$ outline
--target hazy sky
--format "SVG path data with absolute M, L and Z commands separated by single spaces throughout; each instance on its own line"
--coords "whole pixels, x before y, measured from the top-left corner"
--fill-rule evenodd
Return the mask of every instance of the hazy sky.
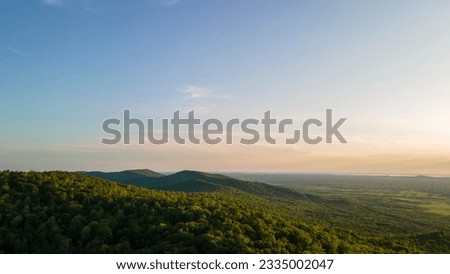
M 130 168 L 148 168 L 160 171 L 195 169 L 207 171 L 268 171 L 450 175 L 450 1 L 255 1 L 145 0 L 1 0 L 0 5 L 0 169 L 25 170 L 116 170 Z M 103 145 L 101 139 L 109 136 L 102 131 L 102 121 L 112 117 L 122 119 L 123 109 L 129 109 L 135 118 L 169 119 L 177 109 L 185 117 L 190 110 L 195 110 L 200 119 L 217 118 L 223 121 L 233 118 L 261 118 L 266 110 L 270 110 L 275 119 L 290 118 L 299 123 L 308 118 L 324 119 L 326 108 L 331 108 L 336 116 L 348 118 L 341 130 L 349 144 L 289 145 L 269 145 L 262 141 L 255 145 L 181 145 L 172 143 L 164 145 Z

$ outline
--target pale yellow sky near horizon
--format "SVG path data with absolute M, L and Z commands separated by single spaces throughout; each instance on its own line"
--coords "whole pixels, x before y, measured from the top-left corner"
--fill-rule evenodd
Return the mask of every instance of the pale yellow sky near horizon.
M 11 162 L 9 157 L 0 157 L 0 169 L 23 170 L 70 170 L 74 171 L 83 170 L 89 171 L 93 170 L 114 171 L 129 169 L 147 168 L 157 171 L 197 170 L 209 172 L 290 172 L 313 173 L 362 174 L 420 175 L 450 176 L 450 151 L 439 150 L 439 146 L 429 149 L 413 144 L 404 143 L 382 144 L 371 144 L 348 138 L 348 144 L 335 143 L 331 144 L 307 145 L 303 143 L 299 145 L 280 145 L 258 144 L 248 146 L 239 144 L 227 145 L 223 144 L 213 145 L 174 144 L 160 145 L 154 145 L 147 143 L 143 145 L 134 144 L 128 145 L 97 145 L 93 146 L 65 144 L 36 147 L 19 146 L 14 148 L 0 146 L 4 155 L 14 154 L 16 160 Z

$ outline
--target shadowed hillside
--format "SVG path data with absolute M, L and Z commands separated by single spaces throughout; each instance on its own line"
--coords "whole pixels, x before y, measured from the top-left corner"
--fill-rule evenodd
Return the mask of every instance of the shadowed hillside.
M 218 191 L 226 189 L 233 189 L 260 196 L 267 196 L 274 199 L 282 197 L 301 198 L 306 198 L 302 194 L 290 189 L 278 186 L 262 183 L 240 180 L 217 174 L 212 174 L 195 171 L 184 170 L 167 176 L 148 170 L 141 170 L 137 172 L 133 170 L 127 170 L 127 171 L 106 173 L 108 172 L 86 172 L 86 174 L 116 182 L 129 184 L 148 188 L 172 191 L 193 192 L 205 192 Z

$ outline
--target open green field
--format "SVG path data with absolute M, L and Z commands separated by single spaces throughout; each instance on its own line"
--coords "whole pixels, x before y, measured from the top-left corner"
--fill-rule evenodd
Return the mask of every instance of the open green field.
M 313 202 L 303 208 L 300 201 L 297 206 L 309 217 L 315 219 L 341 227 L 347 227 L 367 235 L 414 235 L 430 233 L 450 228 L 450 178 L 394 176 L 360 176 L 330 175 L 280 174 L 244 174 L 231 174 L 236 178 L 259 181 L 287 187 L 308 195 Z

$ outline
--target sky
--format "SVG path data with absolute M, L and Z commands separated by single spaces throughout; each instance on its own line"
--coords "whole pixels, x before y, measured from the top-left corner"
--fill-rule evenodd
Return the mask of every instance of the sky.
M 319 1 L 213 0 L 2 0 L 0 4 L 0 170 L 120 170 L 132 168 L 147 168 L 159 171 L 191 170 L 222 171 L 450 175 L 450 1 Z M 111 137 L 101 129 L 104 120 L 111 118 L 123 119 L 123 109 L 129 109 L 133 118 L 154 119 L 158 131 L 163 118 L 171 119 L 177 109 L 184 118 L 192 109 L 201 121 L 214 117 L 224 122 L 234 118 L 261 118 L 268 109 L 276 119 L 291 118 L 299 129 L 303 120 L 314 118 L 324 121 L 326 109 L 332 109 L 336 118 L 347 118 L 340 130 L 348 143 L 286 145 L 281 141 L 274 145 L 261 141 L 254 145 L 231 144 L 175 144 L 154 145 L 150 143 L 105 145 L 100 140 Z M 323 127 L 311 132 L 323 135 Z M 201 126 L 195 131 L 201 135 Z M 137 140 L 136 131 L 131 138 Z

